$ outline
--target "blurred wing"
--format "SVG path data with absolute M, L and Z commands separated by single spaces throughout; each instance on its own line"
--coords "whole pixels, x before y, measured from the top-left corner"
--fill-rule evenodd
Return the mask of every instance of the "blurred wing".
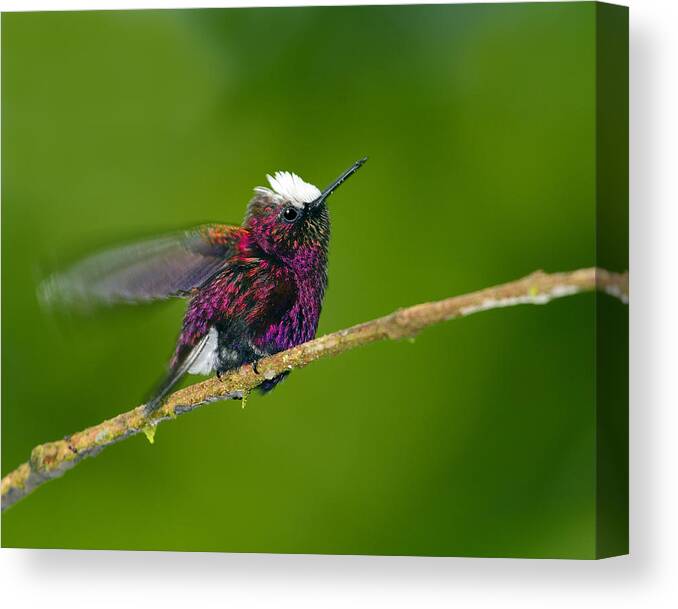
M 194 289 L 201 286 L 226 266 L 237 242 L 246 232 L 244 228 L 222 225 L 208 225 L 197 229 L 124 246 L 97 254 L 83 260 L 60 274 L 53 275 L 40 286 L 40 296 L 46 304 L 62 303 L 68 305 L 111 304 L 122 302 L 141 302 L 178 296 L 186 296 Z

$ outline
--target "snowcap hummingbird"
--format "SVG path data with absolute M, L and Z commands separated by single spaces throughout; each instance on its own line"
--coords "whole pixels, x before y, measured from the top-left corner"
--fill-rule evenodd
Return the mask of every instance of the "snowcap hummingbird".
M 310 340 L 315 336 L 327 283 L 327 264 L 330 227 L 327 198 L 368 160 L 364 158 L 356 162 L 322 191 L 293 173 L 281 171 L 267 177 L 270 187 L 257 187 L 248 205 L 242 226 L 213 224 L 99 253 L 48 279 L 42 286 L 42 298 L 49 302 L 111 304 L 121 302 L 141 302 L 172 297 L 189 298 L 182 327 L 167 375 L 146 407 L 147 413 L 157 409 L 168 392 L 186 373 L 208 375 L 214 372 L 219 376 L 246 363 L 256 364 L 259 359 Z M 268 392 L 290 373 L 285 372 L 260 384 L 261 392 Z

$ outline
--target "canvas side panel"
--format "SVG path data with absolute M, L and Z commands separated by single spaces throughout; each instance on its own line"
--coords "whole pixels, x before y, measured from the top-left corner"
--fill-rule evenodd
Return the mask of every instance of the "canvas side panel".
M 597 219 L 596 246 L 598 267 L 621 272 L 628 268 L 628 8 L 620 6 L 597 3 L 597 48 L 597 109 Z M 597 452 L 596 557 L 603 558 L 628 553 L 628 491 L 629 487 L 628 446 L 628 318 L 628 307 L 608 295 L 599 293 L 596 302 L 596 346 Z

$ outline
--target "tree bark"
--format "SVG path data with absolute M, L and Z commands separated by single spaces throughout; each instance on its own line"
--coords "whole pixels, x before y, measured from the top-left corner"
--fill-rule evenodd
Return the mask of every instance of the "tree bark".
M 491 309 L 522 304 L 545 304 L 554 299 L 577 293 L 599 290 L 628 303 L 628 273 L 619 274 L 596 268 L 588 268 L 570 272 L 549 274 L 539 271 L 521 279 L 471 293 L 401 309 L 389 315 L 329 334 L 262 360 L 258 363 L 258 374 L 247 364 L 219 379 L 213 378 L 189 386 L 170 395 L 159 409 L 147 415 L 143 405 L 60 440 L 36 446 L 31 453 L 30 459 L 3 478 L 1 487 L 2 511 L 48 481 L 61 475 L 85 458 L 94 456 L 105 448 L 130 436 L 144 432 L 152 443 L 155 426 L 213 401 L 228 399 L 246 399 L 249 392 L 263 382 L 287 370 L 303 367 L 320 358 L 334 356 L 359 346 L 381 340 L 411 337 L 426 327 L 448 320 Z

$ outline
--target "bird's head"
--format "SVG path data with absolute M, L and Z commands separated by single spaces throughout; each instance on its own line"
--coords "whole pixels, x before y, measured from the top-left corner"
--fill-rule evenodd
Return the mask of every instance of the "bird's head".
M 310 250 L 316 250 L 323 255 L 326 251 L 329 241 L 330 225 L 327 203 L 328 197 L 368 159 L 364 158 L 355 163 L 326 188 L 322 191 L 315 186 L 306 182 L 296 174 L 287 172 L 277 172 L 272 176 L 267 176 L 271 188 L 261 187 L 255 188 L 255 195 L 248 205 L 244 226 L 250 231 L 258 246 L 267 253 L 285 260 L 291 260 L 304 255 Z

